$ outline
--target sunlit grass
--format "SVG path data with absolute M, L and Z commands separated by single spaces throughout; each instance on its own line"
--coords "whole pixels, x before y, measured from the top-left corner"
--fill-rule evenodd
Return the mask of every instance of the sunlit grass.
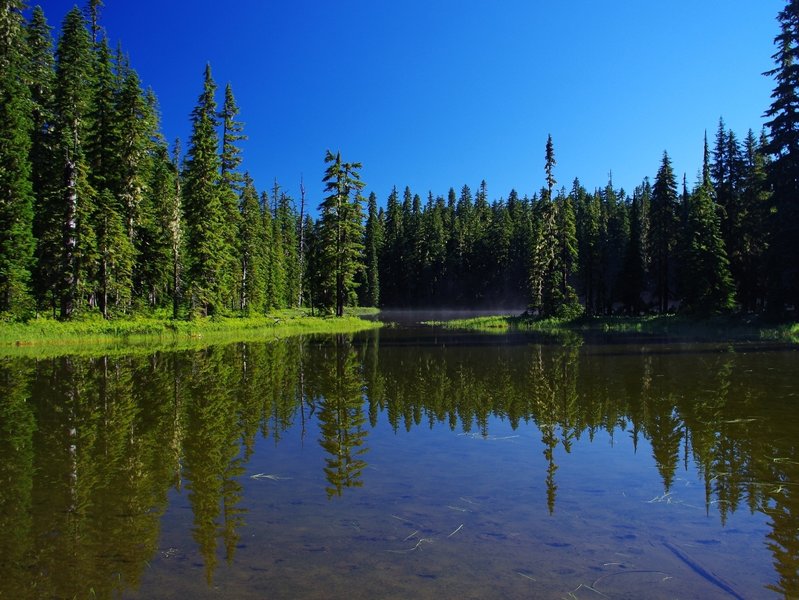
M 761 322 L 757 317 L 736 315 L 724 315 L 701 318 L 692 316 L 667 314 L 642 316 L 603 316 L 595 317 L 583 316 L 572 320 L 552 318 L 542 319 L 526 316 L 490 316 L 444 321 L 432 321 L 425 323 L 452 329 L 459 329 L 492 333 L 503 333 L 513 331 L 525 331 L 555 334 L 559 332 L 589 332 L 611 334 L 674 335 L 710 339 L 765 339 L 799 343 L 799 324 L 785 324 L 777 325 Z
M 381 322 L 364 320 L 352 314 L 371 315 L 377 313 L 376 309 L 359 309 L 341 318 L 326 316 L 313 316 L 305 309 L 277 310 L 267 315 L 247 317 L 215 317 L 187 320 L 175 320 L 161 316 L 143 316 L 120 319 L 105 319 L 98 315 L 89 315 L 69 322 L 46 318 L 31 319 L 27 322 L 0 323 L 0 354 L 9 355 L 26 354 L 30 355 L 59 354 L 86 349 L 94 352 L 99 348 L 110 350 L 138 347 L 179 347 L 198 346 L 227 341 L 267 341 L 295 335 L 348 333 L 380 327 Z

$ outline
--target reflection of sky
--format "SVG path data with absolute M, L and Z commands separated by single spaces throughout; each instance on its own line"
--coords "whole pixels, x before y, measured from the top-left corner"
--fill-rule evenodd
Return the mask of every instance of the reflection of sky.
M 796 439 L 792 395 L 796 389 L 795 352 L 775 345 L 730 347 L 703 343 L 572 345 L 525 336 L 483 336 L 435 329 L 387 329 L 358 336 L 352 345 L 346 336 L 218 347 L 206 351 L 109 359 L 107 363 L 78 358 L 43 361 L 28 395 L 22 370 L 0 365 L 0 381 L 10 381 L 9 406 L 31 407 L 29 428 L 37 417 L 37 433 L 29 440 L 37 471 L 32 513 L 36 526 L 63 534 L 24 541 L 33 530 L 20 521 L 0 544 L 14 544 L 22 557 L 29 542 L 40 556 L 77 543 L 72 564 L 103 556 L 86 575 L 113 581 L 123 555 L 132 573 L 145 573 L 140 591 L 126 590 L 126 597 L 151 597 L 154 590 L 200 598 L 221 590 L 229 597 L 526 597 L 581 596 L 588 585 L 611 597 L 726 597 L 764 597 L 763 585 L 777 578 L 771 561 L 783 551 L 784 568 L 795 554 L 795 461 L 788 454 Z M 357 422 L 357 400 L 363 393 L 364 470 L 358 475 L 362 487 L 343 488 L 341 496 L 328 499 L 325 470 L 339 440 L 321 446 L 323 405 L 333 435 L 352 429 L 337 410 L 346 407 Z M 183 448 L 183 491 L 171 490 L 164 518 L 142 506 L 171 487 L 177 448 Z M 252 454 L 243 465 L 241 500 L 236 497 L 234 459 L 244 421 L 254 435 Z M 81 498 L 95 501 L 74 512 L 62 509 L 71 489 L 74 480 Z M 226 489 L 228 517 L 242 514 L 243 524 L 223 535 L 226 514 L 218 508 Z M 26 454 L 0 464 L 0 475 L 10 478 Z M 780 511 L 764 516 L 758 503 L 778 500 Z M 11 487 L 0 501 L 25 502 L 24 494 Z M 79 524 L 80 541 L 64 533 L 69 520 Z M 293 405 L 300 382 L 311 400 Z M 76 424 L 78 445 L 60 435 Z M 115 447 L 114 462 L 97 461 Z M 9 452 L 8 437 L 0 437 L 0 452 Z M 27 572 L 0 562 L 16 576 Z M 562 422 L 571 423 L 565 446 Z M 42 570 L 37 585 L 51 580 Z M 772 479 L 786 477 L 779 491 Z M 213 573 L 211 588 L 201 574 Z M 506 413 L 520 419 L 514 429 Z M 554 441 L 550 464 L 547 440 Z

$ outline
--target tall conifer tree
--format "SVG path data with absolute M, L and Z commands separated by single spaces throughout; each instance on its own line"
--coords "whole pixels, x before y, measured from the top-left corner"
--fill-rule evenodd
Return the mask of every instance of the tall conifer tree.
M 81 11 L 74 7 L 65 17 L 56 55 L 55 104 L 55 117 L 56 155 L 60 165 L 61 180 L 59 190 L 50 200 L 56 207 L 53 211 L 58 217 L 62 244 L 56 250 L 59 277 L 58 292 L 60 299 L 60 313 L 62 318 L 71 316 L 82 300 L 89 296 L 93 287 L 91 276 L 96 263 L 96 241 L 92 223 L 94 212 L 94 190 L 90 187 L 86 151 L 87 123 L 92 101 L 92 69 L 93 61 L 89 37 Z
M 772 103 L 765 114 L 770 134 L 765 150 L 772 158 L 767 167 L 769 182 L 773 190 L 772 203 L 773 209 L 770 221 L 771 238 L 769 250 L 769 288 L 768 311 L 774 314 L 780 314 L 787 305 L 799 306 L 799 259 L 796 248 L 796 241 L 799 237 L 799 139 L 799 0 L 788 0 L 785 7 L 777 16 L 781 30 L 774 40 L 778 51 L 772 56 L 777 66 L 765 74 L 775 79 L 775 87 L 772 93 Z
M 220 166 L 220 181 L 219 188 L 220 200 L 226 217 L 222 225 L 227 253 L 223 270 L 221 286 L 228 305 L 232 308 L 240 303 L 242 273 L 241 252 L 239 233 L 240 227 L 239 199 L 243 190 L 244 178 L 238 170 L 242 162 L 241 151 L 237 144 L 247 138 L 243 133 L 243 124 L 237 120 L 239 111 L 229 82 L 225 88 L 223 104 L 218 116 L 222 128 Z
M 367 306 L 377 307 L 380 303 L 380 286 L 378 258 L 381 250 L 383 234 L 382 225 L 378 217 L 376 194 L 373 192 L 369 194 L 368 203 L 367 219 L 364 238 L 365 254 L 365 270 L 364 283 L 361 293 L 362 303 Z
M 25 73 L 27 66 L 24 31 L 21 13 L 22 3 L 12 0 L 5 0 L 0 5 L 0 313 L 7 311 L 21 315 L 31 308 L 30 279 L 34 246 L 32 234 L 34 193 L 31 183 L 30 142 L 31 115 L 29 111 L 30 101 L 30 90 L 26 84 Z
M 325 159 L 328 166 L 323 179 L 328 195 L 320 205 L 320 266 L 325 276 L 320 304 L 334 311 L 337 317 L 343 316 L 344 307 L 350 300 L 350 296 L 355 292 L 355 274 L 362 268 L 363 230 L 360 190 L 365 186 L 359 175 L 361 163 L 344 163 L 339 152 L 334 156 L 328 149 Z
M 109 304 L 124 310 L 129 307 L 131 298 L 133 269 L 134 265 L 132 244 L 125 230 L 125 226 L 117 207 L 116 199 L 108 189 L 104 189 L 97 197 L 96 212 L 94 218 L 97 241 L 98 267 L 98 289 L 97 296 L 98 306 L 104 317 L 109 317 Z
M 713 198 L 714 190 L 710 174 L 708 145 L 705 139 L 705 146 L 702 182 L 688 199 L 688 212 L 684 230 L 681 271 L 681 283 L 682 299 L 687 309 L 700 314 L 709 314 L 729 310 L 733 307 L 733 293 L 734 289 L 729 269 L 729 264 L 722 236 L 719 214 Z
M 57 261 L 62 241 L 58 204 L 52 200 L 54 194 L 59 194 L 59 182 L 62 177 L 61 169 L 57 167 L 54 130 L 54 89 L 55 69 L 51 31 L 41 7 L 36 6 L 27 27 L 28 65 L 27 74 L 30 91 L 32 128 L 30 157 L 32 170 L 31 179 L 35 198 L 33 232 L 36 241 L 35 260 L 33 275 L 33 288 L 39 308 L 49 307 L 54 315 L 58 304 L 56 294 L 58 275 Z
M 621 298 L 628 312 L 637 316 L 642 311 L 642 293 L 646 290 L 647 264 L 647 254 L 648 213 L 651 190 L 648 179 L 645 179 L 644 183 L 635 189 L 630 206 L 630 233 L 625 254 L 622 281 Z
M 244 186 L 241 198 L 241 215 L 239 236 L 241 245 L 241 295 L 240 302 L 241 310 L 246 314 L 262 314 L 265 309 L 265 294 L 266 290 L 265 275 L 265 253 L 269 250 L 264 238 L 261 211 L 256 190 L 248 173 L 244 175 Z
M 767 255 L 770 196 L 767 179 L 767 159 L 763 150 L 763 141 L 758 140 L 750 128 L 744 144 L 744 175 L 741 192 L 741 237 L 740 244 L 741 254 L 738 273 L 736 277 L 737 297 L 743 311 L 755 311 L 763 305 L 767 288 L 766 271 L 763 267 Z
M 211 74 L 211 68 L 208 64 L 205 70 L 203 90 L 192 113 L 192 131 L 184 170 L 183 201 L 187 238 L 189 293 L 192 307 L 203 315 L 209 315 L 222 309 L 221 284 L 228 254 L 224 232 L 227 221 L 227 216 L 220 197 L 218 184 L 220 175 L 219 139 L 216 131 L 217 121 L 215 96 L 216 87 Z
M 676 181 L 668 153 L 664 152 L 662 161 L 653 186 L 651 204 L 651 265 L 659 311 L 663 313 L 669 309 L 670 290 L 672 289 L 671 281 L 673 277 L 674 249 L 677 235 L 678 217 L 677 207 L 678 203 Z

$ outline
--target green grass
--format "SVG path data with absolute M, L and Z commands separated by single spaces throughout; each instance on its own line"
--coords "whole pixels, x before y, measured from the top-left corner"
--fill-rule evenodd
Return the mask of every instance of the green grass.
M 249 317 L 217 317 L 189 320 L 174 320 L 160 315 L 106 320 L 97 314 L 66 322 L 45 318 L 33 319 L 25 323 L 0 323 L 0 355 L 31 355 L 79 353 L 84 349 L 95 353 L 98 349 L 123 351 L 127 348 L 163 348 L 194 347 L 224 342 L 273 340 L 295 335 L 348 333 L 382 326 L 380 322 L 364 320 L 352 314 L 339 318 L 324 316 L 311 316 L 304 308 L 275 311 L 265 316 Z M 353 312 L 363 316 L 377 313 L 375 309 L 361 309 Z
M 784 324 L 761 330 L 761 337 L 764 339 L 786 341 L 799 344 L 799 324 L 795 323 L 791 324 Z
M 554 319 L 540 319 L 523 316 L 490 316 L 439 322 L 429 322 L 425 324 L 442 326 L 446 328 L 461 329 L 491 333 L 502 333 L 510 331 L 525 331 L 555 334 L 562 332 L 590 332 L 612 334 L 672 335 L 706 339 L 759 339 L 785 341 L 799 344 L 799 324 L 774 324 L 761 322 L 757 317 L 739 316 L 716 316 L 703 318 L 675 315 L 654 315 L 637 317 L 582 317 L 572 320 Z
M 512 328 L 512 323 L 519 317 L 503 316 L 482 316 L 480 317 L 442 321 L 427 321 L 423 322 L 424 325 L 439 326 L 450 329 L 466 329 L 498 333 L 502 333 Z

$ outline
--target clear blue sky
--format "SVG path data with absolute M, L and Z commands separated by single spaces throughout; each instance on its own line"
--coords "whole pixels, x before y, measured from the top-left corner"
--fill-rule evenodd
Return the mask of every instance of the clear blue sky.
M 271 187 L 274 177 L 297 199 L 300 176 L 304 175 L 310 203 L 315 207 L 321 198 L 324 151 L 340 149 L 345 160 L 363 162 L 362 178 L 383 204 L 392 186 L 408 186 L 423 197 L 487 180 L 490 199 L 506 197 L 512 188 L 530 196 L 544 184 L 544 150 L 548 132 L 554 137 L 557 184 L 569 187 L 576 176 L 590 190 L 605 185 L 611 170 L 615 186 L 631 191 L 645 176 L 654 177 L 665 149 L 672 157 L 676 173 L 693 184 L 702 159 L 702 136 L 706 129 L 712 142 L 720 116 L 742 139 L 750 127 L 759 133 L 774 83 L 761 72 L 771 69 L 780 0 L 574 0 L 570 2 L 439 0 L 236 1 L 106 0 L 100 17 L 113 47 L 120 41 L 145 85 L 153 88 L 160 102 L 164 135 L 186 141 L 190 132 L 189 115 L 201 90 L 204 65 L 209 62 L 221 92 L 230 81 L 245 124 L 244 169 L 251 171 L 259 190 Z M 73 1 L 45 0 L 41 5 L 56 33 Z

